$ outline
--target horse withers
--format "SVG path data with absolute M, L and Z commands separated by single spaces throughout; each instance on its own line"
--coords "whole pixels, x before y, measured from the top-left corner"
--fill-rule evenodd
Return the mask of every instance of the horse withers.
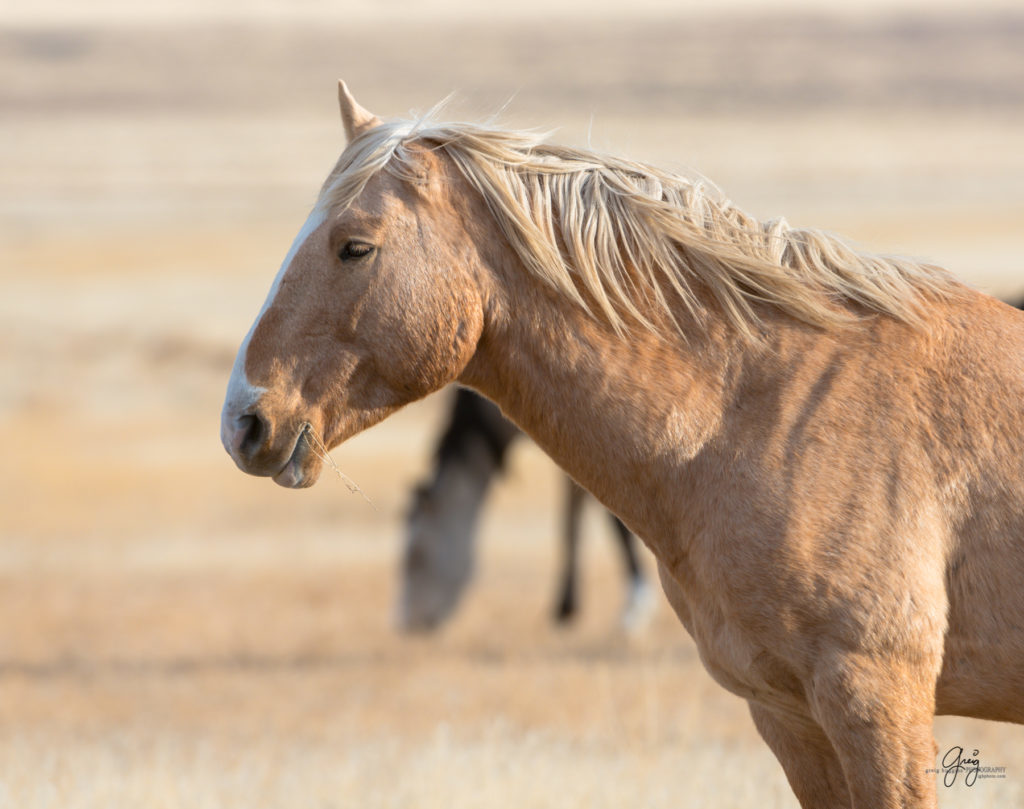
M 341 86 L 341 113 L 349 141 L 291 249 L 234 365 L 222 415 L 222 440 L 241 470 L 293 487 L 313 485 L 323 467 L 322 453 L 410 402 L 457 380 L 489 397 L 552 458 L 624 521 L 655 554 L 664 590 L 714 679 L 747 700 L 756 726 L 781 763 L 803 807 L 930 807 L 936 805 L 932 724 L 935 713 L 1024 722 L 1024 314 L 960 284 L 943 270 L 911 261 L 855 251 L 833 236 L 752 218 L 696 182 L 631 161 L 544 143 L 538 135 L 478 125 L 378 119 L 361 108 Z

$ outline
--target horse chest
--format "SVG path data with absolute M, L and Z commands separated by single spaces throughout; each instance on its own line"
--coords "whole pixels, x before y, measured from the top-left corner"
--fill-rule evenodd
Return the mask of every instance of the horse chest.
M 687 577 L 684 563 L 675 573 L 659 562 L 659 573 L 663 587 L 670 604 L 695 642 L 703 664 L 711 676 L 722 686 L 733 693 L 744 698 L 791 711 L 803 712 L 806 706 L 802 681 L 790 663 L 772 650 L 764 637 L 752 632 L 733 618 L 723 604 L 719 603 L 716 595 Z

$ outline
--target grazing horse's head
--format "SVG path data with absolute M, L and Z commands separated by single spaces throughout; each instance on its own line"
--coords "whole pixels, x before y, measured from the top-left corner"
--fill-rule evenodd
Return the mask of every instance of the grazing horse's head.
M 454 612 L 472 577 L 474 565 L 474 538 L 477 519 L 487 485 L 487 471 L 471 463 L 467 465 L 451 464 L 441 469 L 435 480 L 416 489 L 407 521 L 407 529 L 400 570 L 401 582 L 396 616 L 399 629 L 419 633 L 435 630 Z
M 483 303 L 477 275 L 480 260 L 456 210 L 450 185 L 440 180 L 439 159 L 426 148 L 404 144 L 403 167 L 418 166 L 415 177 L 399 171 L 381 171 L 403 134 L 400 129 L 383 141 L 368 132 L 387 125 L 360 107 L 340 84 L 341 111 L 349 144 L 323 187 L 318 202 L 293 243 L 263 307 L 237 354 L 222 413 L 221 433 L 223 444 L 243 472 L 270 477 L 287 488 L 313 485 L 322 469 L 322 446 L 332 447 L 405 405 L 454 381 L 471 359 L 483 328 Z

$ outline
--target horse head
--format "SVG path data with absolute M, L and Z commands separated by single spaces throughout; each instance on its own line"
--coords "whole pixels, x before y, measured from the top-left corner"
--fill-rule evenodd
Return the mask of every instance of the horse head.
M 239 350 L 229 382 L 221 420 L 221 441 L 238 466 L 247 473 L 270 477 L 287 488 L 313 485 L 321 470 L 325 451 L 398 409 L 454 381 L 472 357 L 482 329 L 484 305 L 477 278 L 480 261 L 475 246 L 460 223 L 464 215 L 455 204 L 438 157 L 422 144 L 404 142 L 400 124 L 389 127 L 358 105 L 341 82 L 338 95 L 348 144 L 323 186 L 317 202 L 285 258 L 264 305 Z M 402 172 L 384 170 L 395 148 L 403 148 Z

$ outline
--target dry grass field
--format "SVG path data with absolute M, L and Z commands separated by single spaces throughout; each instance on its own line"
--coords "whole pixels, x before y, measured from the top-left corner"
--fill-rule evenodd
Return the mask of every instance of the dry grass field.
M 559 128 L 556 137 L 704 173 L 753 213 L 836 230 L 872 247 L 929 256 L 996 295 L 1024 294 L 1024 15 L 996 4 L 895 10 L 831 17 L 785 9 L 751 18 L 710 13 L 663 14 L 650 2 L 633 19 L 597 3 L 580 25 L 541 24 L 542 3 L 500 22 L 460 15 L 454 0 L 437 19 L 387 3 L 387 25 L 361 4 L 356 26 L 342 15 L 243 16 L 221 1 L 150 21 L 136 3 L 128 16 L 19 12 L 0 26 L 0 496 L 0 809 L 149 809 L 377 807 L 796 807 L 780 769 L 756 735 L 742 702 L 711 683 L 685 634 L 662 604 L 647 634 L 627 639 L 615 629 L 622 588 L 604 522 L 592 508 L 584 554 L 584 615 L 575 627 L 556 631 L 547 621 L 554 585 L 559 473 L 534 446 L 520 445 L 484 520 L 479 576 L 459 615 L 437 638 L 408 639 L 392 630 L 396 567 L 408 490 L 423 472 L 445 402 L 441 393 L 333 452 L 373 505 L 328 476 L 308 492 L 285 491 L 237 472 L 218 442 L 218 411 L 234 353 L 341 143 L 333 81 L 344 76 L 364 103 L 387 116 L 427 108 L 454 89 L 452 114 L 482 117 L 511 100 L 502 118 L 510 124 Z M 1024 729 L 944 717 L 936 725 L 939 745 L 979 749 L 983 764 L 1006 767 L 1006 778 L 939 790 L 943 807 L 1024 807 Z

